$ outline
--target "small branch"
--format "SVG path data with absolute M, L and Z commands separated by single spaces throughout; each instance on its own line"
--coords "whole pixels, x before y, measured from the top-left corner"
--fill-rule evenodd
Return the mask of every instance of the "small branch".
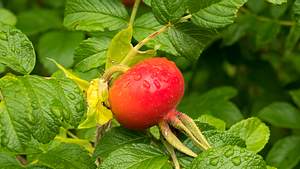
M 109 81 L 112 75 L 117 72 L 123 72 L 123 73 L 127 71 L 129 68 L 128 66 L 122 65 L 115 65 L 106 70 L 102 77 L 103 78 L 105 82 Z
M 144 46 L 147 42 L 156 37 L 160 34 L 166 31 L 171 25 L 170 23 L 166 25 L 161 28 L 157 31 L 154 32 L 138 43 L 135 47 L 131 49 L 127 55 L 123 60 L 121 63 L 123 65 L 127 65 L 130 60 L 137 54 L 140 48 Z
M 253 13 L 249 10 L 243 7 L 240 10 L 240 11 L 245 13 L 248 14 L 255 16 L 257 20 L 262 21 L 271 22 L 275 22 L 280 25 L 285 26 L 294 26 L 296 23 L 294 21 L 282 20 L 274 20 L 274 19 L 263 16 L 259 16 Z
M 192 18 L 192 14 L 188 14 L 190 15 L 187 15 L 183 17 L 178 21 L 180 22 L 186 22 L 190 19 Z
M 135 1 L 132 11 L 129 23 L 129 25 L 133 25 L 135 19 L 138 9 L 138 8 L 140 4 L 141 0 L 135 0 Z
M 172 160 L 174 164 L 175 169 L 180 169 L 180 165 L 176 155 L 173 147 L 167 142 L 162 138 L 161 139 L 161 140 L 163 144 L 166 148 L 169 153 L 170 153 Z
M 67 133 L 71 138 L 78 139 L 78 137 L 74 134 L 68 130 Z

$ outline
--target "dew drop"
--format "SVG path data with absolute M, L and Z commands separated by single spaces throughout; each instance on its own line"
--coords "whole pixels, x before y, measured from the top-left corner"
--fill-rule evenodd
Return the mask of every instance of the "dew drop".
M 142 78 L 141 74 L 138 73 L 134 75 L 134 80 L 138 81 L 139 80 Z
M 210 165 L 214 166 L 218 166 L 216 165 L 220 162 L 219 161 L 218 157 L 214 157 L 216 158 L 212 158 L 210 161 Z
M 237 157 L 235 157 L 231 159 L 232 163 L 236 166 L 239 166 L 241 163 L 241 159 L 238 155 Z
M 161 85 L 159 81 L 158 80 L 154 80 L 154 82 L 153 82 L 157 89 L 160 89 L 161 87 Z
M 148 81 L 144 80 L 143 82 L 143 86 L 148 89 L 150 88 L 150 83 Z
M 228 149 L 225 153 L 225 155 L 227 158 L 233 155 L 234 153 L 235 152 L 231 149 Z

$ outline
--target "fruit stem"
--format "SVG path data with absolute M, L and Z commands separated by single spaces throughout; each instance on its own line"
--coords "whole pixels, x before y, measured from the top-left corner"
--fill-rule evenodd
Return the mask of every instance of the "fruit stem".
M 205 150 L 209 149 L 208 148 L 208 146 L 206 144 L 199 141 L 195 137 L 189 129 L 184 125 L 182 121 L 179 120 L 177 116 L 172 116 L 172 117 L 168 119 L 170 124 L 174 127 L 180 130 L 188 136 L 194 143 L 195 144 L 201 148 Z
M 208 142 L 204 136 L 201 131 L 192 119 L 188 116 L 183 113 L 179 112 L 176 113 L 178 113 L 178 117 L 180 120 L 189 130 L 197 139 L 198 140 L 204 144 L 207 149 L 211 148 L 210 144 Z
M 197 154 L 195 153 L 183 144 L 173 133 L 169 127 L 168 123 L 164 121 L 162 121 L 158 124 L 162 134 L 168 143 L 178 150 L 192 157 L 197 157 Z
M 132 26 L 134 22 L 138 9 L 138 8 L 140 4 L 141 0 L 135 0 L 135 1 L 132 11 L 130 19 L 129 24 L 130 25 Z
M 173 147 L 161 137 L 161 140 L 163 144 L 166 148 L 169 153 L 170 153 L 175 169 L 180 169 L 180 165 L 179 163 Z
M 160 34 L 166 31 L 171 25 L 171 23 L 170 23 L 166 25 L 161 28 L 157 31 L 154 32 L 141 41 L 135 46 L 133 47 L 122 61 L 121 64 L 123 65 L 127 65 L 134 56 L 138 53 L 139 49 L 145 45 L 146 43 L 152 39 L 153 39 Z
M 117 72 L 122 72 L 122 73 L 126 72 L 129 68 L 130 67 L 121 64 L 119 65 L 115 65 L 106 70 L 104 74 L 102 76 L 102 80 L 103 78 L 105 82 L 109 81 L 113 74 Z

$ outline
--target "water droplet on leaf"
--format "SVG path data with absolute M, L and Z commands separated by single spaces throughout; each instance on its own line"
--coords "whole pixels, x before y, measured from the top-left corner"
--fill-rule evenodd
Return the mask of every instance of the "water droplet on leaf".
M 210 165 L 217 166 L 217 165 L 219 161 L 218 157 L 214 157 L 216 158 L 212 158 L 210 161 Z
M 241 164 L 241 158 L 238 156 L 231 159 L 231 160 L 234 165 L 237 166 Z
M 235 152 L 231 149 L 228 149 L 225 153 L 225 155 L 227 158 L 233 155 L 234 153 Z

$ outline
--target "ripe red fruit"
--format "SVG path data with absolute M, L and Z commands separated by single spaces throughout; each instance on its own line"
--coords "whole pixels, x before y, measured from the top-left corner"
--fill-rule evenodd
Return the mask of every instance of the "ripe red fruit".
M 147 59 L 134 66 L 115 81 L 109 91 L 109 101 L 113 112 L 117 120 L 124 126 L 131 129 L 142 130 L 157 124 L 172 110 L 174 110 L 184 94 L 184 80 L 182 74 L 173 62 L 168 60 L 165 58 L 150 58 L 152 59 Z
M 122 3 L 126 6 L 133 6 L 135 1 L 136 0 L 122 0 Z

